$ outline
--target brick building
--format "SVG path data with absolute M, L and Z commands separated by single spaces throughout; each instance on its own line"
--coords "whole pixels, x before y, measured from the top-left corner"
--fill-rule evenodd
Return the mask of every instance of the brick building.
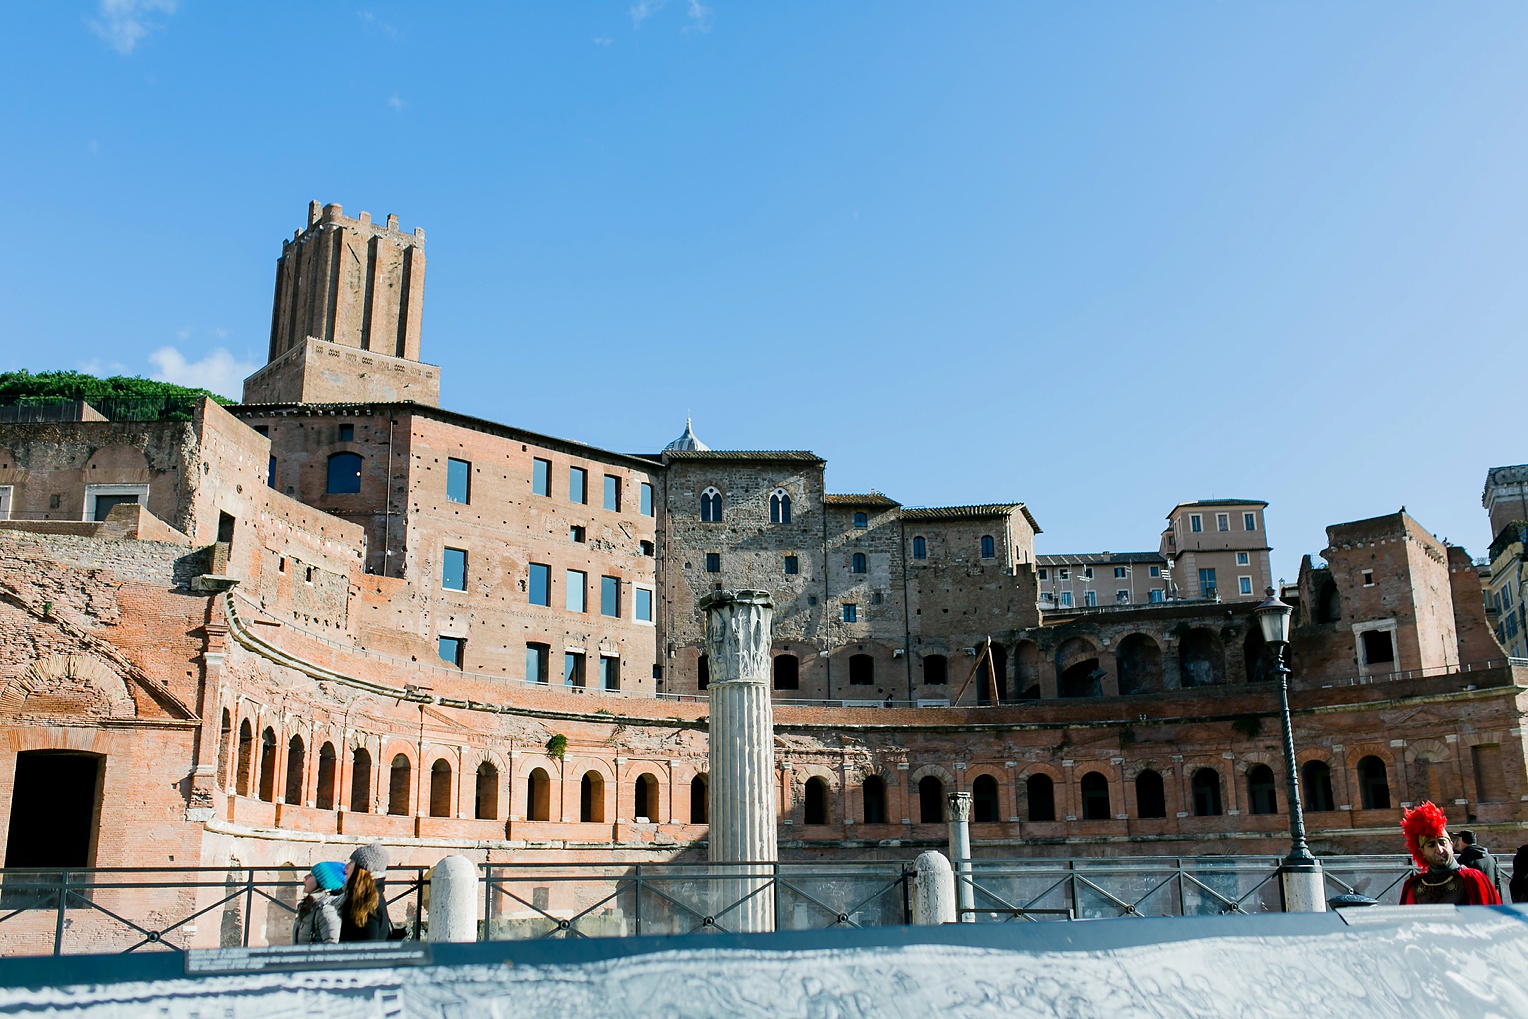
M 766 588 L 777 599 L 774 678 L 783 855 L 907 855 L 944 840 L 943 793 L 972 792 L 976 851 L 984 856 L 1280 852 L 1287 826 L 1275 693 L 1252 609 L 1270 580 L 1262 501 L 1211 501 L 1176 506 L 1159 554 L 1037 558 L 1038 522 L 1022 501 L 915 509 L 885 494 L 829 492 L 824 461 L 810 452 L 706 450 L 690 431 L 658 454 L 610 452 L 437 408 L 439 371 L 418 359 L 424 240 L 325 208 L 283 249 L 273 309 L 271 364 L 250 379 L 242 406 L 199 405 L 189 421 L 0 422 L 0 660 L 0 809 L 9 866 L 309 863 L 360 839 L 385 838 L 399 858 L 429 862 L 450 851 L 490 860 L 646 860 L 690 853 L 705 838 L 707 673 L 696 601 L 718 587 Z M 1395 851 L 1398 808 L 1427 796 L 1508 844 L 1528 820 L 1522 680 L 1492 633 L 1475 565 L 1403 513 L 1331 526 L 1323 561 L 1302 564 L 1293 652 L 1296 743 L 1314 843 L 1320 852 Z M 1060 603 L 1057 569 L 1094 568 L 1096 604 Z M 65 835 L 33 837 L 45 817 Z

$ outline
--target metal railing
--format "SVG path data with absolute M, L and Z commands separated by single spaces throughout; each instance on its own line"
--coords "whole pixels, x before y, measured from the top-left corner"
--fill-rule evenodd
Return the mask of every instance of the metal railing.
M 752 900 L 770 902 L 776 931 L 907 925 L 911 920 L 912 862 L 892 860 L 734 864 L 500 863 L 480 864 L 479 940 L 516 940 L 725 933 L 738 930 L 740 914 Z M 234 866 L 225 868 L 0 870 L 0 955 L 102 953 L 290 944 L 304 868 Z M 1277 856 L 972 860 L 968 874 L 957 865 L 957 879 L 970 886 L 970 905 L 959 910 L 962 920 L 979 923 L 1038 922 L 1073 919 L 1267 913 L 1282 910 Z M 1388 904 L 1397 903 L 1402 882 L 1414 870 L 1407 856 L 1349 856 L 1322 861 L 1329 895 L 1358 893 Z M 427 870 L 411 866 L 390 868 L 385 888 L 392 919 L 416 939 L 428 929 Z

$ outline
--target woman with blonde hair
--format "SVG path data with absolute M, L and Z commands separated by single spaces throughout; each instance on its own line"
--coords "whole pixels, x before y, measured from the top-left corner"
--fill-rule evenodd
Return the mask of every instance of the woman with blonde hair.
M 339 938 L 340 942 L 383 941 L 390 939 L 393 927 L 386 905 L 384 886 L 389 859 L 385 847 L 378 842 L 356 848 L 346 865 L 344 892 L 337 904 L 341 922 Z

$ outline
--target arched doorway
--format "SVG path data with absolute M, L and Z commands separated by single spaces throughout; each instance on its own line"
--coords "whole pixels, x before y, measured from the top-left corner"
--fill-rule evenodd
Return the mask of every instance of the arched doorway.
M 1116 654 L 1120 694 L 1125 695 L 1154 693 L 1162 690 L 1162 673 L 1161 650 L 1155 639 L 1145 634 L 1133 632 L 1120 641 Z
M 1206 687 L 1223 684 L 1225 680 L 1224 657 L 1220 638 L 1211 630 L 1201 627 L 1190 630 L 1181 640 L 1179 650 L 1180 685 L 1184 688 Z

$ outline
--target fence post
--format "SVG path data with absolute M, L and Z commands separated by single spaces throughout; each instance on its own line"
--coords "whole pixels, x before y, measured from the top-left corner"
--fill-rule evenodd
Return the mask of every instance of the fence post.
M 54 950 L 53 955 L 58 956 L 62 954 L 62 941 L 65 929 L 65 922 L 66 899 L 68 892 L 68 870 L 60 870 Z
M 640 936 L 642 932 L 643 917 L 642 912 L 642 866 L 639 862 L 635 867 L 635 902 L 634 917 L 635 933 Z M 709 899 L 709 887 L 706 895 Z
M 254 868 L 250 867 L 247 871 L 244 918 L 243 941 L 242 947 L 250 947 L 250 928 L 252 913 L 254 885 Z
M 426 875 L 425 869 L 416 869 L 415 900 L 415 916 L 412 927 L 412 938 L 416 941 L 420 940 L 422 921 L 422 898 Z
M 428 937 L 431 942 L 467 943 L 477 941 L 476 907 L 478 878 L 476 865 L 463 856 L 453 855 L 440 860 L 430 872 L 431 922 Z
M 959 922 L 956 904 L 955 874 L 948 860 L 939 852 L 930 850 L 920 854 L 914 863 L 912 895 L 912 924 L 917 925 L 934 925 Z
M 1182 858 L 1175 858 L 1176 879 L 1178 887 L 1179 909 L 1179 915 L 1183 916 L 1187 915 L 1186 903 L 1186 895 L 1183 871 Z
M 774 903 L 774 930 L 778 931 L 784 929 L 782 922 L 782 899 L 780 883 L 780 868 L 779 861 L 774 861 L 773 868 L 772 888 Z
M 1076 874 L 1076 859 L 1068 859 L 1068 886 L 1071 912 L 1074 919 L 1079 918 L 1080 913 L 1077 895 Z

